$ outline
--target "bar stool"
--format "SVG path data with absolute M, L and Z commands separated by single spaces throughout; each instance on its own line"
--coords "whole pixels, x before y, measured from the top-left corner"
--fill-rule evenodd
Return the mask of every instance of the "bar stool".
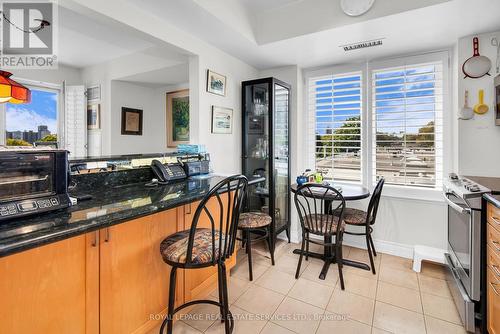
M 246 248 L 248 258 L 249 270 L 249 280 L 253 281 L 252 263 L 251 246 L 252 243 L 266 239 L 267 241 L 271 257 L 271 262 L 273 266 L 275 265 L 274 256 L 274 252 L 272 248 L 272 238 L 271 227 L 272 217 L 267 214 L 260 212 L 248 212 L 246 213 L 241 213 L 239 219 L 238 228 L 242 233 L 242 238 L 238 238 L 238 240 L 243 241 Z M 265 235 L 252 239 L 250 234 L 264 230 L 265 230 Z
M 344 220 L 346 225 L 362 227 L 365 227 L 364 232 L 350 232 L 346 230 L 344 234 L 365 236 L 366 240 L 368 253 L 373 274 L 376 274 L 373 257 L 377 255 L 371 235 L 376 218 L 380 199 L 384 183 L 384 178 L 381 178 L 378 182 L 374 190 L 368 206 L 368 210 L 367 211 L 351 208 L 346 208 L 344 216 Z
M 226 178 L 213 187 L 200 203 L 194 214 L 190 230 L 181 231 L 169 236 L 160 243 L 160 251 L 164 262 L 171 266 L 167 316 L 160 327 L 160 334 L 164 334 L 164 328 L 167 327 L 167 334 L 172 334 L 173 326 L 173 316 L 180 310 L 193 305 L 203 303 L 211 304 L 220 307 L 221 321 L 225 323 L 225 334 L 231 333 L 234 327 L 233 317 L 229 309 L 225 260 L 233 255 L 236 243 L 237 226 L 248 183 L 246 177 L 239 175 Z M 219 301 L 205 300 L 197 300 L 186 303 L 174 309 L 176 281 L 176 274 L 178 267 L 188 270 L 209 267 L 218 266 L 218 279 Z M 197 228 L 202 216 L 205 223 L 209 223 L 209 228 Z M 216 205 L 206 205 L 214 196 L 217 200 Z

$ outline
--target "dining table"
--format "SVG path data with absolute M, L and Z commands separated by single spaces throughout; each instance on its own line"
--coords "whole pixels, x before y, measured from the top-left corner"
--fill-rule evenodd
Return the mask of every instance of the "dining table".
M 328 184 L 338 190 L 344 198 L 346 202 L 360 200 L 370 197 L 370 191 L 368 188 L 361 185 L 353 184 L 340 184 L 328 182 Z M 320 259 L 324 261 L 324 264 L 319 276 L 319 279 L 324 280 L 328 272 L 330 265 L 336 263 L 335 253 L 332 247 L 325 246 L 323 254 L 299 249 L 295 249 L 292 253 L 306 255 L 310 257 Z M 343 265 L 350 266 L 369 271 L 371 270 L 367 264 L 360 262 L 347 259 L 342 260 Z M 325 197 L 323 212 L 327 215 L 332 201 Z M 324 236 L 324 240 L 325 244 L 332 244 L 332 235 Z M 298 184 L 292 184 L 291 187 L 292 194 L 296 192 L 299 186 Z M 318 192 L 316 195 L 323 194 Z

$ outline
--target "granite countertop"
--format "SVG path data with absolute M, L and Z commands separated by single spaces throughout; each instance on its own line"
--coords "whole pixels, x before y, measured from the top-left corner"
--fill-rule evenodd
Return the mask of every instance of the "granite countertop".
M 0 257 L 8 255 L 110 226 L 196 201 L 202 199 L 207 192 L 225 177 L 212 175 L 203 177 L 194 177 L 169 184 L 155 187 L 146 187 L 144 182 L 109 186 L 92 191 L 88 190 L 82 193 L 93 196 L 91 200 L 81 201 L 76 205 L 67 209 L 39 215 L 0 223 Z M 249 180 L 249 184 L 263 182 L 265 178 L 254 178 Z M 78 192 L 70 194 L 78 197 Z

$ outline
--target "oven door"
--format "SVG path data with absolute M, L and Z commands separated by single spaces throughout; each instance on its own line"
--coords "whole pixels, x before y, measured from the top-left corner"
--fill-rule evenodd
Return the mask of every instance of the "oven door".
M 448 203 L 448 246 L 452 261 L 460 280 L 468 295 L 473 300 L 478 301 L 480 298 L 480 234 L 480 211 L 472 209 L 464 200 L 452 192 L 446 193 L 446 199 Z

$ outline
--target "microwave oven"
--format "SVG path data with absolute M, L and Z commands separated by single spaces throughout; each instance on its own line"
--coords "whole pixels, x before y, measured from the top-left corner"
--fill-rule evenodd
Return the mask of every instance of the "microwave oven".
M 70 206 L 70 200 L 68 194 L 68 152 L 64 150 L 32 149 L 0 149 L 0 222 L 30 215 L 66 208 Z

